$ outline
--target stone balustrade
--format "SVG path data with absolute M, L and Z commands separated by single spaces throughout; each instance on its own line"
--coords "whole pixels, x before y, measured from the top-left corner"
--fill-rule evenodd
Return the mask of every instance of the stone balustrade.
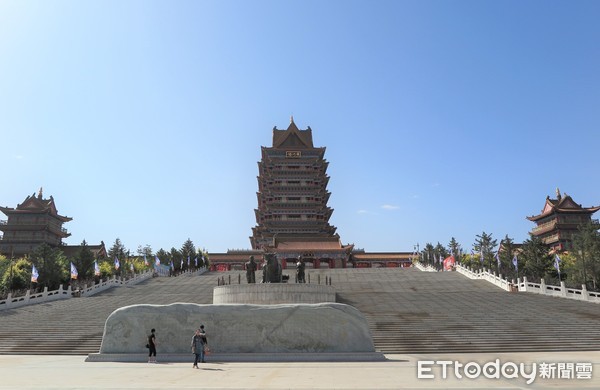
M 525 276 L 521 282 L 519 279 L 518 286 L 519 291 L 529 292 L 543 295 L 547 295 L 579 300 L 596 303 L 600 303 L 600 293 L 596 292 L 589 292 L 584 284 L 582 284 L 582 289 L 566 288 L 565 283 L 561 281 L 560 286 L 546 285 L 544 279 L 541 279 L 541 283 L 533 283 L 528 281 Z
M 62 283 L 57 290 L 48 291 L 46 286 L 43 292 L 33 294 L 28 290 L 24 296 L 13 297 L 10 293 L 6 299 L 0 301 L 0 311 L 35 304 L 76 297 L 88 297 L 96 294 L 116 286 L 127 285 L 134 285 L 153 277 L 153 270 L 150 270 L 137 274 L 130 278 L 119 278 L 115 276 L 105 281 L 78 289 L 73 290 L 71 286 L 64 289 Z M 200 275 L 208 270 L 204 267 L 196 271 L 189 271 L 183 274 L 195 274 Z
M 413 263 L 415 267 L 421 271 L 428 272 L 438 272 L 435 268 L 430 265 L 425 265 L 417 261 Z
M 533 283 L 528 281 L 526 277 L 518 278 L 516 285 L 503 278 L 502 275 L 497 275 L 489 270 L 481 270 L 475 271 L 457 264 L 456 269 L 457 272 L 471 279 L 483 279 L 507 291 L 514 291 L 534 293 L 553 296 L 586 301 L 596 303 L 600 303 L 600 293 L 587 291 L 586 286 L 582 285 L 582 289 L 566 288 L 565 283 L 561 281 L 560 286 L 546 285 L 544 279 L 541 279 L 541 283 Z

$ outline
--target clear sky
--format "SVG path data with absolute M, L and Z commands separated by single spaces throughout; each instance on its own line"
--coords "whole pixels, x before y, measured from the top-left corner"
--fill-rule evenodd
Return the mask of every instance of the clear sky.
M 0 1 L 0 205 L 14 207 L 43 186 L 45 197 L 53 196 L 60 214 L 74 218 L 64 226 L 72 233 L 67 244 L 105 242 L 108 248 L 118 236 L 129 250 L 148 243 L 154 249 L 180 247 L 187 238 L 211 252 L 248 248 L 255 211 L 260 146 L 271 146 L 273 127 L 287 128 L 291 114 L 300 128 L 312 127 L 315 146 L 327 147 L 331 219 L 343 241 L 371 251 L 411 251 L 416 243 L 448 244 L 452 236 L 468 249 L 483 230 L 499 240 L 507 234 L 520 243 L 535 225 L 524 218 L 540 213 L 547 195 L 554 197 L 557 186 L 584 206 L 600 205 L 599 157 L 600 121 L 600 1 L 58 1 Z

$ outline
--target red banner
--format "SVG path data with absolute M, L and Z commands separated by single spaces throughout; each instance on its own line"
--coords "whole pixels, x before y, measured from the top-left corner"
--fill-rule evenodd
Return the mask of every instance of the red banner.
M 443 260 L 443 266 L 445 271 L 452 271 L 455 265 L 455 259 L 453 255 L 450 256 Z

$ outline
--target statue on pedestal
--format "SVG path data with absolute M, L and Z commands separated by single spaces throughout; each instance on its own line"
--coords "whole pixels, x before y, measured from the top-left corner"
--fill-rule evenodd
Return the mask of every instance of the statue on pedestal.
M 254 256 L 250 256 L 249 261 L 245 263 L 246 271 L 247 283 L 252 284 L 256 283 L 255 280 L 255 273 L 257 266 L 256 262 L 255 264 Z
M 303 260 L 302 261 L 302 256 L 298 256 L 298 261 L 296 265 L 296 273 L 297 283 L 306 283 L 305 278 L 305 264 Z
M 282 279 L 282 268 L 279 262 L 275 253 L 268 253 L 264 255 L 265 259 L 265 263 L 263 265 L 263 278 L 262 283 L 281 283 Z

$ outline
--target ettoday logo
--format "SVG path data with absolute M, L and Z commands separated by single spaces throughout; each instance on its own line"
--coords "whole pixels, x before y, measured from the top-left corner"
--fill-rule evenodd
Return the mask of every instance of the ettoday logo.
M 465 364 L 457 361 L 444 360 L 436 361 L 418 361 L 417 368 L 417 377 L 420 379 L 434 379 L 433 367 L 440 366 L 442 371 L 441 378 L 446 380 L 449 372 L 453 372 L 455 377 L 459 379 L 465 377 L 469 379 L 475 379 L 483 376 L 489 379 L 498 379 L 503 378 L 510 379 L 522 377 L 526 379 L 527 384 L 532 384 L 537 375 L 537 364 L 534 362 L 529 370 L 523 362 L 519 364 L 511 362 L 501 363 L 499 359 L 482 364 L 475 362 L 469 362 Z
M 591 362 L 563 363 L 532 363 L 530 368 L 523 363 L 505 362 L 501 362 L 499 359 L 481 364 L 477 362 L 469 362 L 464 364 L 460 362 L 447 360 L 429 361 L 417 361 L 417 377 L 420 379 L 436 379 L 434 368 L 437 373 L 441 367 L 441 379 L 447 379 L 450 372 L 458 379 L 466 378 L 469 379 L 475 379 L 483 376 L 489 379 L 509 379 L 524 378 L 528 385 L 534 382 L 537 377 L 544 379 L 568 379 L 587 380 L 592 379 L 592 371 L 593 367 Z

